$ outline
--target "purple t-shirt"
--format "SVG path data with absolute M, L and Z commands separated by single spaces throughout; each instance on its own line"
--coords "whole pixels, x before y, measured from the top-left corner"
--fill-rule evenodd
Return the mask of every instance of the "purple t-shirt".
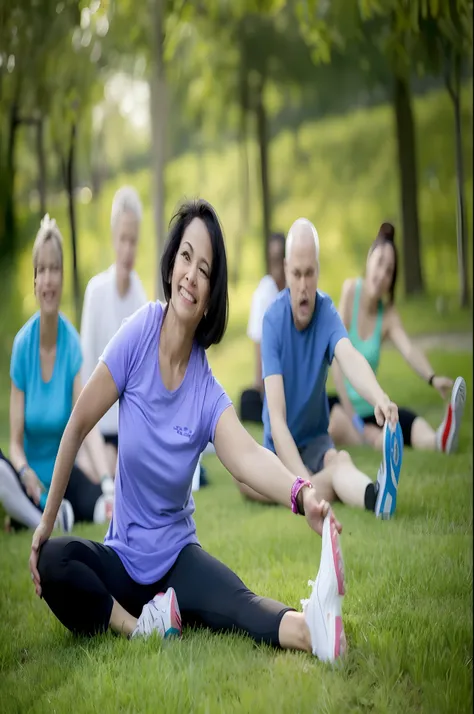
M 170 570 L 181 550 L 188 544 L 198 543 L 193 515 L 195 507 L 191 491 L 193 474 L 200 455 L 209 441 L 213 441 L 217 423 L 222 413 L 232 402 L 212 374 L 204 349 L 194 342 L 184 379 L 179 387 L 170 393 L 163 384 L 159 367 L 158 349 L 164 310 L 159 302 L 147 304 L 126 320 L 107 346 L 101 358 L 111 373 L 119 394 L 119 447 L 115 486 L 114 512 L 104 542 L 116 551 L 130 576 L 138 583 L 148 584 L 159 580 Z

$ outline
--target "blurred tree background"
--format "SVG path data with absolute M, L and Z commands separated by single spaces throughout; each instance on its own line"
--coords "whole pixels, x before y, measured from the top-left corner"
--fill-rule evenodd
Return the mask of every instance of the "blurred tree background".
M 434 328 L 438 320 L 465 326 L 471 321 L 472 185 L 472 3 L 467 0 L 153 0 L 138 4 L 128 0 L 3 0 L 0 11 L 0 319 L 1 353 L 6 360 L 14 333 L 35 308 L 32 286 L 31 247 L 41 216 L 47 211 L 56 218 L 64 236 L 66 268 L 64 310 L 78 326 L 84 286 L 91 275 L 106 268 L 112 259 L 109 219 L 112 195 L 123 182 L 136 186 L 144 205 L 144 223 L 137 267 L 150 299 L 160 296 L 158 266 L 168 221 L 181 198 L 202 195 L 216 207 L 225 228 L 232 284 L 230 335 L 243 333 L 252 291 L 265 269 L 265 243 L 272 230 L 286 231 L 293 220 L 303 214 L 314 222 L 320 232 L 322 268 L 321 287 L 337 299 L 344 277 L 362 272 L 367 250 L 382 220 L 394 221 L 403 262 L 399 299 L 412 301 L 421 332 L 428 326 L 420 311 L 432 305 Z

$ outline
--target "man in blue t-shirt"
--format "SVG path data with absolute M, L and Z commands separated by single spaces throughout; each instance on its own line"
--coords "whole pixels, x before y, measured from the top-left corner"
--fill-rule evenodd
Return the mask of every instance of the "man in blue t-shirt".
M 315 227 L 306 219 L 298 219 L 291 228 L 286 241 L 285 254 L 285 271 L 288 288 L 282 292 L 265 313 L 262 340 L 262 367 L 265 389 L 263 414 L 264 430 L 264 445 L 275 452 L 284 464 L 297 476 L 307 480 L 309 474 L 319 497 L 331 501 L 338 499 L 350 505 L 364 507 L 387 519 L 394 513 L 403 444 L 398 419 L 398 409 L 380 387 L 367 361 L 351 344 L 346 330 L 330 297 L 317 289 L 319 274 L 319 240 Z M 329 417 L 326 384 L 328 369 L 335 357 L 344 374 L 358 392 L 373 406 L 377 421 L 381 426 L 385 421 L 383 461 L 375 483 L 356 468 L 347 452 L 337 452 L 328 431 Z

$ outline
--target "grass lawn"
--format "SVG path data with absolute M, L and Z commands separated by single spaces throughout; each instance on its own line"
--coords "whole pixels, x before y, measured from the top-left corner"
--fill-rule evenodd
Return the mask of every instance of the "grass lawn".
M 27 564 L 31 534 L 0 535 L 0 699 L 2 712 L 163 712 L 170 713 L 294 712 L 459 713 L 472 711 L 472 354 L 429 354 L 438 372 L 464 375 L 468 382 L 468 399 L 458 455 L 450 457 L 405 451 L 397 514 L 391 522 L 379 522 L 366 513 L 336 505 L 335 510 L 344 526 L 342 541 L 347 579 L 344 613 L 349 652 L 343 664 L 334 669 L 305 654 L 277 651 L 255 645 L 245 637 L 186 631 L 181 642 L 128 642 L 110 635 L 92 640 L 76 640 L 56 621 L 43 602 L 34 597 Z M 314 579 L 319 563 L 320 539 L 308 529 L 304 520 L 281 508 L 244 503 L 215 457 L 206 457 L 212 486 L 196 494 L 196 518 L 202 545 L 237 571 L 251 589 L 299 608 L 300 598 L 308 596 L 307 579 Z M 416 405 L 434 425 L 442 418 L 442 406 L 435 393 L 404 368 L 396 354 L 386 353 L 379 378 L 399 404 Z M 378 465 L 377 454 L 359 449 L 353 452 L 358 464 L 374 476 Z M 76 527 L 78 535 L 102 539 L 104 527 Z M 225 368 L 222 355 L 212 356 L 217 373 Z M 236 384 L 244 378 L 238 370 L 231 381 Z M 260 438 L 259 428 L 251 431 Z

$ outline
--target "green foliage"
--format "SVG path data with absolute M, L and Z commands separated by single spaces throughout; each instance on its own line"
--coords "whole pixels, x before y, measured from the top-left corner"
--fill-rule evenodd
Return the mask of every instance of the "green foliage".
M 322 276 L 320 285 L 337 300 L 344 277 L 358 274 L 363 268 L 367 249 L 381 222 L 391 218 L 399 228 L 398 177 L 393 169 L 395 148 L 390 107 L 383 106 L 302 126 L 297 133 L 283 132 L 274 141 L 271 148 L 270 165 L 275 204 L 274 228 L 285 232 L 296 216 L 305 215 L 315 222 L 321 237 Z M 450 299 L 457 291 L 457 273 L 455 227 L 455 173 L 450 131 L 452 110 L 445 92 L 437 92 L 414 101 L 418 130 L 418 153 L 420 176 L 420 212 L 423 256 L 429 294 L 432 301 L 440 294 Z M 201 195 L 213 203 L 223 220 L 231 270 L 239 237 L 239 196 L 237 192 L 238 146 L 230 142 L 225 150 L 183 155 L 168 164 L 166 191 L 167 195 L 166 216 L 170 217 L 180 198 Z M 154 270 L 156 251 L 154 243 L 149 170 L 131 175 L 119 174 L 103 186 L 102 192 L 89 203 L 78 202 L 79 260 L 83 287 L 91 275 L 105 268 L 112 259 L 109 224 L 110 208 L 114 191 L 123 183 L 135 184 L 144 204 L 144 220 L 137 268 L 150 298 L 154 296 Z M 250 196 L 249 227 L 243 246 L 242 283 L 230 302 L 238 301 L 245 321 L 250 303 L 250 296 L 262 273 L 261 248 L 262 237 L 258 197 L 259 193 L 255 143 L 250 143 Z M 28 219 L 24 241 L 29 244 L 18 259 L 15 280 L 20 294 L 24 320 L 35 310 L 31 291 L 31 246 L 35 231 L 34 217 L 25 204 L 22 215 Z M 65 310 L 71 307 L 70 244 L 64 200 L 59 196 L 51 205 L 50 213 L 57 218 L 65 239 Z M 472 95 L 470 87 L 465 89 L 463 119 L 466 160 L 466 191 L 472 188 L 472 135 L 469 107 Z M 472 227 L 472 201 L 469 205 L 469 223 Z

